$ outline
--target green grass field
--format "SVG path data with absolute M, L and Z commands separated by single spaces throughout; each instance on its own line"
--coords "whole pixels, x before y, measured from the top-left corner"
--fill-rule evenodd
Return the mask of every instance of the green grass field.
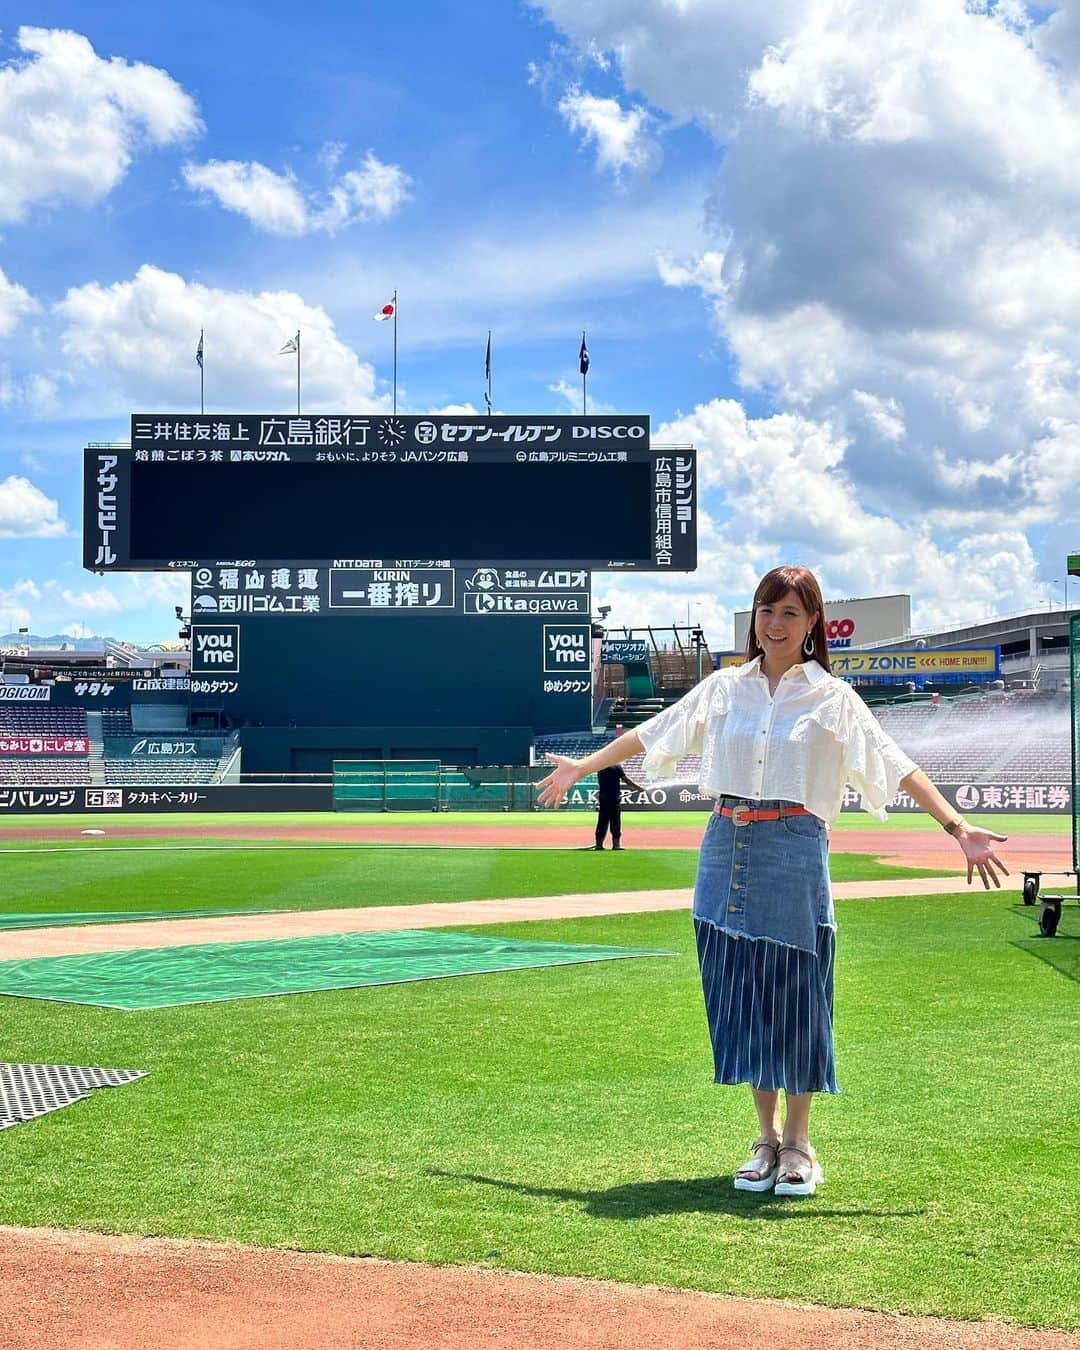
M 714 1087 L 689 917 L 673 912 L 468 929 L 514 937 L 668 949 L 677 957 L 546 969 L 134 1013 L 3 998 L 6 1059 L 150 1069 L 149 1078 L 0 1134 L 5 1163 L 0 1222 L 226 1239 L 315 1250 L 581 1275 L 832 1304 L 1080 1327 L 1075 1239 L 1080 1226 L 1069 1123 L 1075 1119 L 1080 910 L 1066 906 L 1058 937 L 1044 940 L 1016 897 L 961 890 L 955 896 L 838 902 L 837 1043 L 842 1094 L 816 1105 L 813 1134 L 829 1179 L 813 1200 L 785 1201 L 733 1192 L 730 1177 L 754 1131 L 747 1090 Z M 638 849 L 622 853 L 382 847 L 327 850 L 11 854 L 2 861 L 4 911 L 180 909 L 213 904 L 289 909 L 692 884 L 693 851 Z M 901 875 L 862 855 L 833 855 L 833 877 Z
M 621 853 L 565 850 L 438 849 L 376 846 L 361 848 L 266 851 L 223 848 L 173 853 L 166 849 L 10 855 L 4 862 L 5 897 L 0 912 L 39 913 L 170 911 L 194 908 L 320 909 L 525 896 L 692 887 L 698 855 L 692 850 L 627 850 Z M 870 880 L 937 874 L 923 870 L 890 868 L 863 854 L 836 854 L 831 861 L 834 880 Z
M 752 1131 L 745 1091 L 713 1087 L 689 923 L 678 913 L 530 924 L 483 931 L 550 939 L 671 948 L 678 958 L 544 970 L 133 1014 L 4 999 L 7 1054 L 18 1059 L 149 1068 L 150 1078 L 3 1134 L 5 1173 L 0 1222 L 218 1238 L 336 1252 L 569 1273 L 825 1303 L 1069 1326 L 1080 1324 L 1076 1266 L 1068 1257 L 1079 1219 L 1067 1124 L 1075 1114 L 1075 923 L 1070 911 L 1057 940 L 1038 939 L 1030 912 L 981 893 L 942 898 L 840 904 L 841 946 L 837 993 L 841 1096 L 818 1103 L 814 1134 L 830 1179 L 813 1200 L 792 1203 L 734 1193 L 729 1178 Z

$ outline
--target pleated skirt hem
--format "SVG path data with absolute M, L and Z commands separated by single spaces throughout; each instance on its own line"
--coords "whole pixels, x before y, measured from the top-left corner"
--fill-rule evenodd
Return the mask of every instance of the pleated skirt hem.
M 766 940 L 731 935 L 706 920 L 695 919 L 698 953 L 714 1062 L 714 1082 L 726 1085 L 746 1083 L 765 1091 L 838 1093 L 833 1036 L 833 980 L 836 932 L 830 925 L 818 925 L 814 953 Z

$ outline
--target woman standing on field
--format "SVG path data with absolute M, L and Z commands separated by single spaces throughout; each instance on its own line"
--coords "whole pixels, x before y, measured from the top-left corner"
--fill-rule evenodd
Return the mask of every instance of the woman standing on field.
M 745 665 L 714 672 L 674 705 L 581 761 L 550 755 L 556 767 L 541 784 L 540 803 L 557 808 L 579 778 L 643 753 L 646 779 L 670 780 L 684 755 L 699 754 L 701 791 L 717 798 L 702 844 L 692 909 L 717 1083 L 749 1083 L 760 1127 L 748 1161 L 735 1173 L 735 1189 L 812 1195 L 824 1176 L 809 1138 L 809 1116 L 814 1092 L 837 1092 L 832 1027 L 835 923 L 828 870 L 828 826 L 837 818 L 847 784 L 861 792 L 864 808 L 884 822 L 885 807 L 901 787 L 955 839 L 966 859 L 969 884 L 976 869 L 987 887 L 1007 870 L 992 848 L 1006 837 L 968 824 L 883 729 L 853 689 L 830 673 L 821 590 L 808 568 L 785 566 L 771 570 L 756 587 Z M 781 1120 L 780 1091 L 787 1107 Z

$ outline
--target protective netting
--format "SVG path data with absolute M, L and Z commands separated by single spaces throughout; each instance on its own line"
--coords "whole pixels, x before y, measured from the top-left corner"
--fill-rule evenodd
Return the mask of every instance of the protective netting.
M 181 946 L 0 962 L 0 994 L 131 1010 L 367 986 L 541 967 L 651 956 L 671 956 L 672 952 L 489 937 L 437 930 L 402 930 L 279 940 Z

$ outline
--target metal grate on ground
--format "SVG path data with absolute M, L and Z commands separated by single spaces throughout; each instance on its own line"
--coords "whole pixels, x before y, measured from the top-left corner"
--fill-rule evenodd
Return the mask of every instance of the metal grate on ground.
M 34 1119 L 86 1099 L 93 1089 L 120 1086 L 146 1076 L 146 1071 L 80 1066 L 0 1062 L 0 1130 Z

